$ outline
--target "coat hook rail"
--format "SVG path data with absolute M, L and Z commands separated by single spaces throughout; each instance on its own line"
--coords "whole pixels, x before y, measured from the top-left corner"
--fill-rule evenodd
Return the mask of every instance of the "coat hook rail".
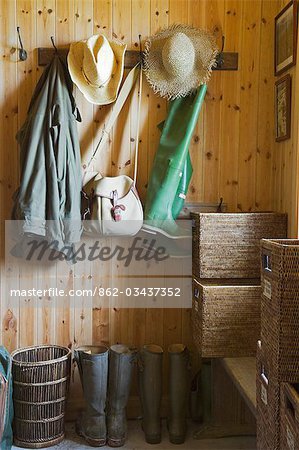
M 221 55 L 221 65 L 218 60 L 217 67 L 213 68 L 213 70 L 230 71 L 234 71 L 238 70 L 238 53 L 232 52 L 222 52 L 218 55 Z M 54 48 L 42 47 L 38 49 L 38 66 L 46 66 L 51 60 L 55 52 Z M 139 50 L 127 50 L 125 56 L 125 68 L 128 69 L 132 68 L 138 63 L 140 59 L 140 55 Z M 62 58 L 66 59 L 68 52 L 69 48 L 57 48 L 57 52 Z

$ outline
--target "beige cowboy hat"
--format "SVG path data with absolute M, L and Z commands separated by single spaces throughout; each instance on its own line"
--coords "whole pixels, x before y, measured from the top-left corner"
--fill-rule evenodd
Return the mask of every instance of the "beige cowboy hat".
M 74 82 L 89 102 L 94 104 L 103 105 L 111 103 L 115 101 L 123 75 L 124 67 L 124 57 L 127 45 L 109 40 L 102 34 L 92 36 L 86 40 L 81 41 L 71 44 L 68 56 L 68 66 L 71 77 Z
M 175 24 L 159 32 L 153 36 L 148 38 L 145 44 L 144 65 L 144 70 L 148 81 L 155 92 L 170 100 L 180 97 L 184 97 L 197 88 L 208 81 L 211 75 L 212 67 L 216 65 L 216 59 L 218 54 L 218 50 L 214 36 L 209 32 L 186 25 Z

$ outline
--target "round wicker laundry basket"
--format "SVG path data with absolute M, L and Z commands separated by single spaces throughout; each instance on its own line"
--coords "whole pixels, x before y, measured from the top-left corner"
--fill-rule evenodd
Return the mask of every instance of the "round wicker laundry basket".
M 43 345 L 19 349 L 12 353 L 13 387 L 14 413 L 14 440 L 16 445 L 27 448 L 44 448 L 57 444 L 64 439 L 64 420 L 71 366 L 71 352 L 68 348 L 54 345 Z

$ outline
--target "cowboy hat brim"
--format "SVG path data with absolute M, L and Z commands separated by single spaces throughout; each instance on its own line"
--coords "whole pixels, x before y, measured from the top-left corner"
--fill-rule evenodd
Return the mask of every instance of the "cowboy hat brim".
M 73 81 L 89 102 L 99 105 L 105 105 L 114 102 L 116 99 L 123 75 L 124 69 L 124 57 L 127 45 L 112 41 L 108 41 L 114 53 L 116 64 L 116 70 L 107 83 L 99 87 L 89 84 L 82 71 L 83 66 L 84 50 L 86 43 L 81 41 L 71 44 L 68 56 L 68 68 Z
M 144 65 L 145 75 L 153 90 L 161 96 L 167 98 L 168 100 L 186 96 L 200 86 L 208 81 L 211 75 L 212 67 L 215 66 L 218 50 L 214 36 L 208 32 L 204 30 L 197 29 L 187 25 L 174 25 L 163 30 L 151 37 L 147 39 L 145 46 Z M 165 41 L 177 33 L 185 33 L 192 42 L 195 52 L 195 60 L 193 70 L 186 76 L 182 78 L 171 76 L 167 71 L 163 63 L 162 51 Z

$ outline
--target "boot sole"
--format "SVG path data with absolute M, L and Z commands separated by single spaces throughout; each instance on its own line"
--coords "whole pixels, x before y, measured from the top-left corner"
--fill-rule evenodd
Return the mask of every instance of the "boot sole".
M 180 239 L 187 239 L 191 237 L 188 234 L 179 236 L 169 234 L 168 232 L 164 230 L 157 227 L 152 226 L 147 224 L 143 224 L 142 229 L 144 231 L 149 233 L 150 234 L 154 235 L 161 234 L 167 237 L 168 238 L 177 240 Z
M 161 441 L 161 436 L 157 437 L 145 436 L 145 439 L 147 443 L 152 444 L 159 444 Z
M 79 429 L 77 425 L 76 426 L 76 432 L 80 437 L 84 438 L 89 445 L 93 447 L 101 447 L 106 445 L 107 441 L 106 439 L 94 439 L 87 436 Z
M 169 439 L 169 441 L 173 444 L 178 444 L 176 445 L 183 444 L 185 441 L 185 435 L 184 437 L 178 436 L 171 436 L 170 434 Z
M 115 448 L 124 446 L 125 442 L 125 438 L 118 440 L 113 440 L 108 438 L 107 443 L 108 446 L 111 447 Z

